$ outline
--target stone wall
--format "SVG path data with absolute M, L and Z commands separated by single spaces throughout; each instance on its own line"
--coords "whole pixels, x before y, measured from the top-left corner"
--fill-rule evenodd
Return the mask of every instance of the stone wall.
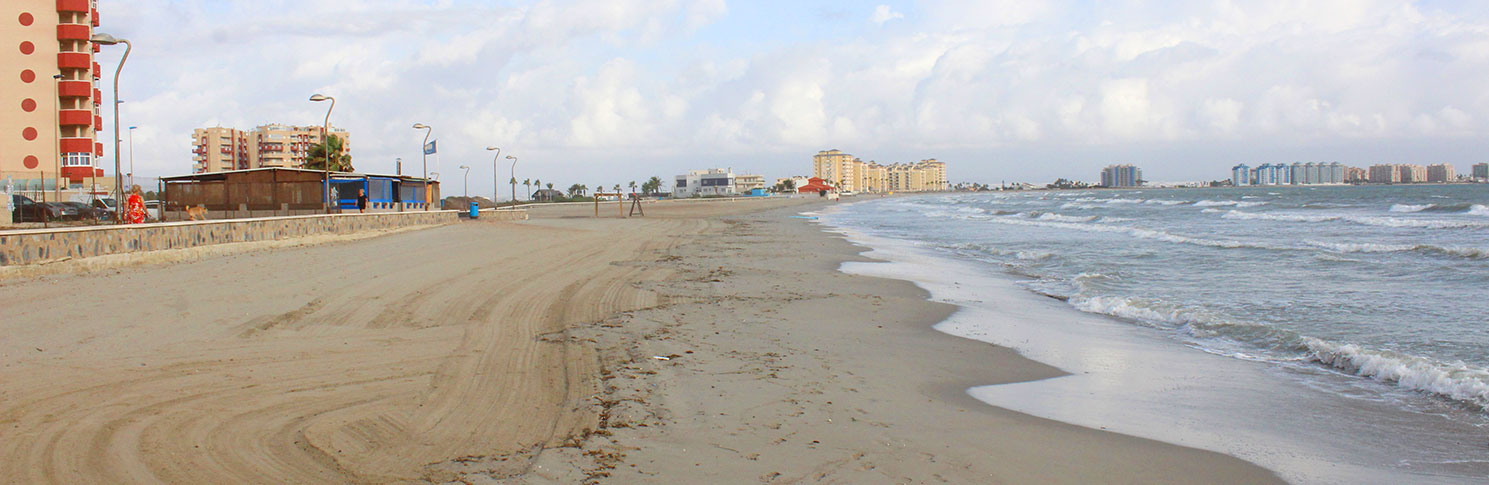
M 456 211 L 317 215 L 264 218 L 67 228 L 0 231 L 0 266 L 26 265 L 54 261 L 133 252 L 188 248 L 220 244 L 286 239 L 329 234 L 349 234 L 406 227 L 455 223 L 459 219 Z M 527 218 L 524 210 L 520 218 Z

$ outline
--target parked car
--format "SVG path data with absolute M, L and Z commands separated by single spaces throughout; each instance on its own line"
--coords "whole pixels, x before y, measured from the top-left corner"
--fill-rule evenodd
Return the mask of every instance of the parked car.
M 109 212 L 116 212 L 117 204 L 114 198 L 102 195 L 90 194 L 79 194 L 72 197 L 72 202 L 78 202 L 83 203 L 92 207 L 105 210 Z
M 34 201 L 26 196 L 12 194 L 12 203 L 14 208 L 12 211 L 12 220 L 15 222 L 43 222 L 49 216 L 45 206 Z
M 48 208 L 50 220 L 58 221 L 76 221 L 81 219 L 81 215 L 77 207 L 72 206 L 65 202 L 47 202 L 42 204 Z
M 109 221 L 112 217 L 112 212 L 106 209 L 93 207 L 81 202 L 63 202 L 62 204 L 72 207 L 78 211 L 78 220 L 89 221 Z

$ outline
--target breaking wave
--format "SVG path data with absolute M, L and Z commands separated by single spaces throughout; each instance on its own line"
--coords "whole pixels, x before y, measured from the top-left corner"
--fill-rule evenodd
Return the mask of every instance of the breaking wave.
M 1462 247 L 1448 247 L 1426 244 L 1390 244 L 1368 243 L 1338 243 L 1308 240 L 1308 244 L 1321 248 L 1343 253 L 1376 253 L 1409 252 L 1480 260 L 1489 258 L 1489 249 Z
M 1174 328 L 1200 340 L 1201 345 L 1216 339 L 1241 342 L 1269 350 L 1272 355 L 1267 359 L 1282 361 L 1299 359 L 1319 364 L 1357 376 L 1415 391 L 1422 392 L 1468 404 L 1480 409 L 1489 409 L 1489 370 L 1468 365 L 1462 362 L 1441 362 L 1423 357 L 1385 350 L 1367 348 L 1354 344 L 1333 342 L 1297 334 L 1265 324 L 1228 321 L 1202 309 L 1179 306 L 1157 300 L 1116 296 L 1071 297 L 1069 304 L 1082 311 L 1112 316 L 1159 328 Z

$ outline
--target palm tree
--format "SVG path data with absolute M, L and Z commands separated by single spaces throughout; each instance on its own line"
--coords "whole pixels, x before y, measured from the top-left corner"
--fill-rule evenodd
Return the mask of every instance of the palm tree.
M 524 179 L 523 184 L 527 187 L 527 191 L 529 195 L 529 199 L 527 200 L 531 201 L 532 200 L 531 193 L 531 179 Z
M 581 185 L 576 183 L 572 185 L 568 188 L 568 193 L 570 198 L 573 198 L 582 195 Z
M 631 181 L 630 183 L 629 181 L 629 188 L 633 194 L 634 194 L 638 186 L 636 182 L 635 181 Z
M 621 186 L 620 184 L 616 184 L 615 186 L 614 184 L 614 190 L 618 195 L 621 191 Z
M 349 153 L 345 153 L 343 140 L 334 134 L 327 137 L 325 142 L 314 145 L 308 153 L 303 168 L 314 170 L 326 170 L 327 153 L 330 153 L 330 171 L 349 172 L 353 171 L 352 158 Z
M 547 189 L 552 190 L 554 185 L 553 183 L 547 183 L 546 186 Z
M 660 194 L 660 189 L 663 183 L 661 179 L 657 176 L 652 176 L 648 182 L 651 186 L 650 192 L 654 195 Z
M 540 179 L 534 179 L 533 185 L 539 188 L 540 189 L 542 188 L 543 184 Z

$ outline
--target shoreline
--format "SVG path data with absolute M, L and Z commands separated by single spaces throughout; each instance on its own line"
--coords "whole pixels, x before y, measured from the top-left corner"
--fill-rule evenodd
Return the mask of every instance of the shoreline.
M 1229 454 L 1269 467 L 1287 480 L 1304 483 L 1366 482 L 1389 481 L 1470 483 L 1482 474 L 1484 462 L 1447 456 L 1453 442 L 1472 443 L 1483 433 L 1454 428 L 1419 409 L 1401 410 L 1392 399 L 1378 400 L 1348 395 L 1360 382 L 1357 376 L 1333 376 L 1334 371 L 1303 365 L 1276 366 L 1197 348 L 1129 320 L 1078 309 L 1063 301 L 1018 283 L 1025 278 L 970 260 L 921 247 L 914 237 L 897 240 L 893 234 L 870 236 L 823 216 L 824 224 L 873 249 L 868 255 L 895 261 L 890 268 L 867 266 L 859 273 L 909 279 L 931 291 L 938 300 L 964 305 L 968 310 L 936 327 L 948 334 L 1015 348 L 1026 357 L 1075 373 L 1070 377 L 1003 385 L 974 385 L 967 393 L 988 404 L 1055 420 Z M 1371 444 L 1397 442 L 1409 449 Z M 1276 414 L 1276 409 L 1296 409 L 1304 412 Z M 1074 405 L 1088 400 L 1105 404 L 1098 406 Z
M 0 324 L 0 471 L 0 482 L 222 481 L 495 483 L 844 481 L 849 482 L 1090 482 L 1097 481 L 1274 483 L 1273 473 L 1234 457 L 1053 421 L 983 404 L 966 392 L 971 386 L 1045 378 L 1061 372 L 1006 348 L 944 334 L 933 327 L 958 311 L 910 281 L 850 275 L 839 271 L 845 261 L 868 262 L 864 249 L 792 215 L 828 205 L 817 200 L 660 205 L 638 219 L 592 219 L 583 207 L 540 210 L 526 223 L 472 222 L 334 244 L 289 247 L 13 282 L 0 297 L 14 317 Z M 68 299 L 75 294 L 103 294 L 119 288 L 146 288 L 146 297 L 125 301 Z
M 621 481 L 789 482 L 796 480 L 865 482 L 992 481 L 1069 483 L 1098 481 L 1280 483 L 1273 472 L 1232 456 L 1040 418 L 983 403 L 968 392 L 974 387 L 1032 381 L 1067 375 L 1055 367 L 1023 357 L 1015 350 L 941 332 L 935 327 L 965 309 L 932 300 L 933 295 L 910 280 L 845 274 L 844 263 L 883 264 L 865 253 L 872 250 L 792 215 L 826 205 L 822 204 L 719 217 L 734 230 L 681 243 L 667 256 L 681 280 L 656 286 L 664 305 L 624 315 L 615 326 L 648 329 L 622 368 L 635 366 L 634 374 L 617 374 L 655 382 L 645 393 L 620 389 L 619 395 L 640 396 L 620 407 L 633 419 L 592 444 L 544 456 L 520 482 L 565 481 L 598 474 Z M 600 469 L 584 457 L 594 455 L 616 457 L 612 467 Z M 717 261 L 747 267 L 750 271 L 726 271 Z

